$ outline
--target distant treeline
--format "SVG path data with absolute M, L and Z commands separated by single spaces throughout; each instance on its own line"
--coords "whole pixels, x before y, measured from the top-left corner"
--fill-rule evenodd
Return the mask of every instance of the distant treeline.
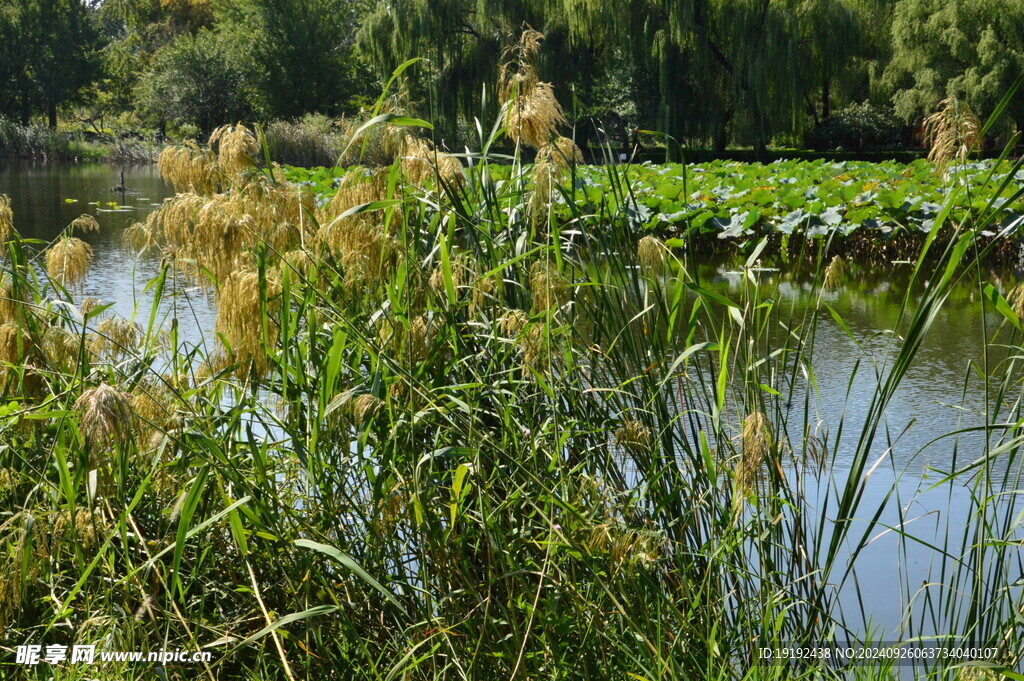
M 677 144 L 718 151 L 738 145 L 763 158 L 769 145 L 843 151 L 921 146 L 920 122 L 944 97 L 955 96 L 985 117 L 1024 69 L 1024 4 L 1016 0 L 566 0 L 556 3 L 537 0 L 397 0 L 385 3 L 354 0 L 7 0 L 0 4 L 0 115 L 22 123 L 69 124 L 100 131 L 154 129 L 195 136 L 232 121 L 295 120 L 314 112 L 333 118 L 357 114 L 379 92 L 381 81 L 408 58 L 422 57 L 397 87 L 391 106 L 435 121 L 437 141 L 452 148 L 477 136 L 474 118 L 493 120 L 498 104 L 493 90 L 502 53 L 526 25 L 546 35 L 539 65 L 541 78 L 551 82 L 581 141 L 602 136 L 627 145 L 638 128 L 668 133 Z M 1017 97 L 993 137 L 1004 136 L 1024 120 L 1024 97 Z

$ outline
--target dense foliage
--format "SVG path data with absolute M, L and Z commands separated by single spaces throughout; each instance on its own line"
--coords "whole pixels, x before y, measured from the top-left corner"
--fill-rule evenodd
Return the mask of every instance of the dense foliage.
M 965 164 L 946 176 L 936 173 L 932 164 L 923 159 L 907 165 L 895 163 L 785 161 L 766 165 L 717 161 L 703 164 L 644 164 L 620 168 L 618 173 L 596 166 L 578 166 L 563 195 L 556 196 L 551 209 L 554 215 L 567 223 L 571 221 L 592 232 L 608 225 L 608 217 L 626 208 L 624 228 L 677 236 L 673 243 L 683 244 L 677 237 L 707 235 L 720 240 L 755 243 L 763 236 L 788 237 L 792 235 L 835 240 L 866 230 L 878 248 L 885 241 L 929 233 L 949 194 L 951 183 L 968 189 L 948 209 L 950 218 L 960 223 L 972 216 L 984 216 L 984 222 L 972 225 L 987 237 L 1024 224 L 1024 199 L 1017 194 L 1024 172 L 1008 162 L 983 161 Z M 314 188 L 319 197 L 332 198 L 344 169 L 288 167 L 287 178 Z M 499 166 L 486 170 L 492 181 L 509 181 L 515 170 Z M 627 182 L 628 194 L 613 191 L 614 185 Z M 997 209 L 989 212 L 981 210 L 992 203 Z
M 710 164 L 684 176 L 681 165 L 581 169 L 573 142 L 558 135 L 558 111 L 508 102 L 505 125 L 482 125 L 470 172 L 417 132 L 426 122 L 399 116 L 378 120 L 380 144 L 402 150 L 391 167 L 302 171 L 259 162 L 263 140 L 242 125 L 219 128 L 205 147 L 189 142 L 163 150 L 158 169 L 178 193 L 124 234 L 126 248 L 161 262 L 150 308 L 127 320 L 79 292 L 95 256 L 87 241 L 99 225 L 84 214 L 39 255 L 13 231 L 10 202 L 0 199 L 0 626 L 17 644 L 95 645 L 99 651 L 207 650 L 214 659 L 196 666 L 121 664 L 19 667 L 31 679 L 172 679 L 512 679 L 769 680 L 850 678 L 833 660 L 804 659 L 785 665 L 760 661 L 757 648 L 840 640 L 872 641 L 870 599 L 851 612 L 840 591 L 858 588 L 865 545 L 890 528 L 883 511 L 899 512 L 898 550 L 920 541 L 930 552 L 928 601 L 915 600 L 919 583 L 899 583 L 902 631 L 949 647 L 972 643 L 992 650 L 991 663 L 1018 670 L 1021 652 L 1017 480 L 997 472 L 1014 467 L 1024 437 L 1019 369 L 1024 287 L 989 277 L 980 266 L 990 249 L 973 225 L 1022 197 L 991 188 L 1007 176 L 955 158 L 944 180 L 925 166 L 858 168 L 886 186 L 864 203 L 896 209 L 906 185 L 944 196 L 894 293 L 900 307 L 890 331 L 861 351 L 873 381 L 828 425 L 817 414 L 815 337 L 824 324 L 847 326 L 829 298 L 855 270 L 823 240 L 806 240 L 784 275 L 762 265 L 767 240 L 734 265 L 742 276 L 732 292 L 713 289 L 693 238 L 670 243 L 642 230 L 654 209 L 707 192 L 727 211 L 755 203 L 776 217 L 797 201 L 822 215 L 870 190 L 826 164 L 776 167 L 780 192 L 764 186 L 765 168 Z M 886 411 L 942 308 L 952 297 L 977 297 L 995 336 L 982 335 L 968 376 L 985 375 L 986 403 L 957 405 L 988 438 L 984 457 L 951 464 L 944 484 L 968 486 L 974 500 L 969 520 L 910 525 L 897 475 L 877 498 L 864 495 L 865 482 L 893 447 Z M 217 300 L 216 338 L 188 339 L 179 324 L 197 290 Z M 529 68 L 536 35 L 526 34 L 512 70 L 532 103 L 552 101 Z M 957 657 L 907 660 L 916 678 L 960 678 Z M 503 135 L 537 150 L 535 163 L 524 164 L 521 152 L 497 165 L 488 153 Z M 899 678 L 884 664 L 857 669 L 859 679 Z M 1005 361 L 989 352 L 1010 345 Z
M 540 76 L 555 85 L 562 105 L 582 142 L 608 134 L 618 143 L 631 142 L 636 128 L 657 130 L 690 147 L 750 146 L 760 153 L 770 144 L 852 149 L 922 144 L 915 127 L 947 96 L 955 96 L 986 116 L 1024 67 L 1019 38 L 1024 27 L 1024 6 L 1013 0 L 588 0 L 503 2 L 467 0 L 399 0 L 381 4 L 356 0 L 105 0 L 10 0 L 0 10 L 0 115 L 24 122 L 41 115 L 56 123 L 56 114 L 103 129 L 161 128 L 188 137 L 226 122 L 295 119 L 314 112 L 334 118 L 358 112 L 373 84 L 410 57 L 424 57 L 390 106 L 436 121 L 438 139 L 454 149 L 473 136 L 473 116 L 496 116 L 498 99 L 491 88 L 503 50 L 526 24 L 545 33 L 545 49 L 538 62 Z M 1014 102 L 1000 134 L 1022 122 L 1024 108 Z

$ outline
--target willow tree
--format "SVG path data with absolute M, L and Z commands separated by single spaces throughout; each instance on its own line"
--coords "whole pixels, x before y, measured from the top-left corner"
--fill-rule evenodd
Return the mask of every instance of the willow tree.
M 807 97 L 808 111 L 816 123 L 828 119 L 831 114 L 833 100 L 837 95 L 865 99 L 868 95 L 871 68 L 886 48 L 885 31 L 878 31 L 878 23 L 884 23 L 888 13 L 881 11 L 886 3 L 882 0 L 804 0 L 797 8 L 800 34 L 802 85 Z M 811 99 L 816 89 L 820 106 L 820 110 Z
M 365 52 L 384 74 L 410 55 L 430 58 L 438 111 L 453 120 L 460 114 L 477 114 L 482 84 L 493 82 L 500 47 L 525 23 L 547 33 L 540 70 L 545 78 L 554 82 L 567 110 L 573 109 L 568 84 L 576 84 L 585 99 L 592 79 L 608 72 L 623 49 L 634 66 L 630 80 L 649 84 L 656 105 L 642 110 L 644 127 L 656 127 L 679 139 L 702 145 L 710 140 L 719 149 L 732 139 L 753 145 L 763 154 L 772 135 L 800 128 L 811 98 L 820 99 L 825 116 L 832 103 L 833 82 L 847 78 L 849 64 L 871 34 L 862 27 L 869 17 L 861 5 L 885 0 L 563 0 L 559 3 L 519 0 L 507 3 L 490 0 L 398 0 L 380 5 L 363 26 L 360 42 Z
M 399 64 L 412 57 L 423 57 L 424 61 L 410 75 L 407 97 L 441 124 L 444 131 L 454 135 L 460 122 L 481 116 L 492 116 L 498 111 L 494 89 L 503 48 L 516 40 L 526 26 L 545 33 L 544 46 L 538 59 L 538 67 L 544 79 L 553 83 L 567 111 L 573 112 L 572 91 L 589 91 L 590 84 L 606 62 L 605 53 L 615 45 L 597 40 L 595 36 L 571 35 L 559 4 L 533 0 L 503 2 L 491 0 L 396 0 L 380 4 L 364 20 L 358 39 L 362 51 L 376 68 L 378 76 L 385 77 Z
M 1024 70 L 1024 47 L 1020 44 L 1024 31 L 1024 5 L 1018 0 L 900 0 L 897 4 L 892 26 L 892 60 L 885 71 L 885 79 L 891 89 L 896 112 L 907 121 L 916 121 L 932 111 L 938 102 L 948 97 L 955 97 L 966 102 L 983 116 L 991 112 L 1013 82 Z M 1007 113 L 1019 125 L 1024 123 L 1024 103 L 1019 95 L 1011 103 Z

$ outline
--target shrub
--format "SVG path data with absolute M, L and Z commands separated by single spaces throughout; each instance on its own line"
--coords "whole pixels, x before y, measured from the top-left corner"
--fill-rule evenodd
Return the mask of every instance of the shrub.
M 35 125 L 23 126 L 0 116 L 0 155 L 27 158 L 68 158 L 70 154 L 70 142 L 66 134 L 41 125 Z
M 816 150 L 826 150 L 841 147 L 845 150 L 862 150 L 866 149 L 899 146 L 902 140 L 902 125 L 895 117 L 891 110 L 879 108 L 866 103 L 851 105 L 835 113 L 807 134 L 805 140 L 807 146 Z

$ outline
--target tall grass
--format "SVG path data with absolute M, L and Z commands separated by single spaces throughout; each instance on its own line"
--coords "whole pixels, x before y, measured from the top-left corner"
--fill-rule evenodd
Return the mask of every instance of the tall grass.
M 63 132 L 59 132 L 43 125 L 37 125 L 22 126 L 13 121 L 0 116 L 0 156 L 5 156 L 27 158 L 41 158 L 62 159 L 71 157 L 71 145 L 69 139 Z
M 70 134 L 66 131 L 52 129 L 45 125 L 35 124 L 24 126 L 0 116 L 0 157 L 54 161 L 104 161 L 118 163 L 152 163 L 160 152 L 160 145 L 149 142 L 124 138 L 119 138 L 103 143 L 89 142 L 83 139 L 80 134 Z
M 584 202 L 576 198 L 574 153 L 549 124 L 524 120 L 531 112 L 510 90 L 501 117 L 537 134 L 517 139 L 552 149 L 544 176 L 515 157 L 512 181 L 493 182 L 489 150 L 507 130 L 495 122 L 457 168 L 427 140 L 428 124 L 395 114 L 377 119 L 378 133 L 405 151 L 388 167 L 352 170 L 327 203 L 286 182 L 266 159 L 271 143 L 241 126 L 217 131 L 212 148 L 188 147 L 167 152 L 160 169 L 181 193 L 128 233 L 129 247 L 161 254 L 152 310 L 122 321 L 63 287 L 72 279 L 45 276 L 28 245 L 14 236 L 7 246 L 0 302 L 0 561 L 0 617 L 6 644 L 93 644 L 114 650 L 210 649 L 213 662 L 164 669 L 167 678 L 345 679 L 768 679 L 895 676 L 888 666 L 844 671 L 817 659 L 783 667 L 758 660 L 758 647 L 872 638 L 839 604 L 838 589 L 855 588 L 859 555 L 891 499 L 869 506 L 863 492 L 885 437 L 885 411 L 954 285 L 971 280 L 992 309 L 1004 313 L 999 338 L 1016 348 L 1021 322 L 983 275 L 973 227 L 936 221 L 921 251 L 864 420 L 816 432 L 812 410 L 816 329 L 840 318 L 821 302 L 823 284 L 837 286 L 842 273 L 825 244 L 792 259 L 793 276 L 815 281 L 811 306 L 788 305 L 761 275 L 762 242 L 741 266 L 743 286 L 731 300 L 701 280 L 695 249 L 671 249 L 634 229 L 635 201 L 622 167 L 607 166 L 609 191 L 597 209 L 604 229 L 580 232 Z M 924 606 L 908 610 L 908 636 L 937 632 L 945 643 L 969 641 L 998 647 L 1002 666 L 1019 664 L 1021 600 L 1013 488 L 990 473 L 997 460 L 1013 461 L 1022 438 L 1016 359 L 996 367 L 982 346 L 980 371 L 1002 379 L 982 411 L 988 450 L 975 462 L 954 461 L 947 484 L 972 476 L 976 504 L 967 533 L 952 526 L 935 552 L 945 561 L 933 586 L 903 585 Z M 186 343 L 160 301 L 179 279 L 204 287 L 218 298 L 217 345 Z M 152 678 L 153 667 L 114 664 L 65 668 L 61 678 Z M 913 673 L 941 678 L 997 678 L 994 670 L 958 669 L 959 660 L 918 660 Z M 15 671 L 8 655 L 4 673 L 46 676 L 49 667 Z M 554 205 L 565 202 L 575 219 L 554 221 Z M 940 232 L 950 236 L 938 258 L 928 252 Z M 915 536 L 897 526 L 903 549 Z M 951 188 L 949 207 L 966 188 Z

